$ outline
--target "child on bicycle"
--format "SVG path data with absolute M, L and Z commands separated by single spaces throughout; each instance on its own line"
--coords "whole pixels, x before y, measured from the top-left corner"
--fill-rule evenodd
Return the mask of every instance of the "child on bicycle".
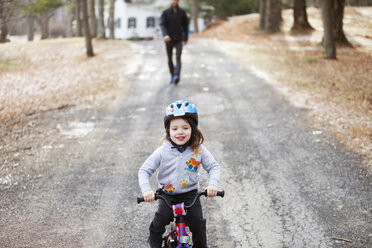
M 153 152 L 147 159 L 141 167 L 138 173 L 140 187 L 146 202 L 152 202 L 155 198 L 155 194 L 151 187 L 149 179 L 154 172 L 159 169 L 157 178 L 159 186 L 164 193 L 163 195 L 174 204 L 182 203 L 189 204 L 198 192 L 199 180 L 199 173 L 200 164 L 209 173 L 209 186 L 206 188 L 208 197 L 214 197 L 217 193 L 217 187 L 220 176 L 220 170 L 219 165 L 208 150 L 202 145 L 204 138 L 202 133 L 198 127 L 198 116 L 197 111 L 194 105 L 187 101 L 182 100 L 171 103 L 166 109 L 164 117 L 165 136 L 160 147 Z M 193 248 L 207 248 L 206 233 L 206 221 L 203 217 L 201 204 L 199 198 L 194 207 L 188 210 L 186 217 L 186 223 L 192 233 Z M 149 228 L 150 234 L 148 241 L 151 247 L 160 248 L 162 245 L 162 235 L 165 231 L 165 227 L 173 220 L 173 213 L 163 201 L 159 201 L 159 207 Z

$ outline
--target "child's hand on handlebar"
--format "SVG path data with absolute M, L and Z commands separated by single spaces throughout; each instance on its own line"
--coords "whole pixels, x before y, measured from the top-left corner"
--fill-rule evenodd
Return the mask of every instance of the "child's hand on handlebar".
M 217 194 L 217 187 L 213 186 L 215 185 L 210 185 L 206 188 L 207 190 L 207 196 L 210 197 L 215 197 Z
M 155 193 L 151 190 L 147 190 L 149 191 L 145 191 L 143 194 L 143 195 L 145 202 L 151 202 L 155 200 Z

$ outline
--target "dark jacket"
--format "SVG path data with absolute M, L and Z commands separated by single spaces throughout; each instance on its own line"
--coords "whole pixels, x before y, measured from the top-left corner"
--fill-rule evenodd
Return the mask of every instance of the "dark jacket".
M 170 36 L 171 40 L 174 41 L 187 41 L 188 39 L 188 27 L 189 23 L 188 18 L 185 11 L 181 8 L 177 6 L 177 11 L 173 13 L 173 8 L 171 5 L 171 7 L 163 11 L 160 20 L 160 25 L 162 30 L 163 36 L 167 36 L 166 35 Z

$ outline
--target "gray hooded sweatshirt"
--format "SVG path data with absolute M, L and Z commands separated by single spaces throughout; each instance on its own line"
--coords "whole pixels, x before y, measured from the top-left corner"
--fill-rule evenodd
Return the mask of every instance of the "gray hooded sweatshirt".
M 159 187 L 169 194 L 178 194 L 188 192 L 195 189 L 198 189 L 199 183 L 199 173 L 200 165 L 209 173 L 209 185 L 213 185 L 217 187 L 220 176 L 220 170 L 219 165 L 215 160 L 211 153 L 202 145 L 193 150 L 189 147 L 182 153 L 175 148 L 167 139 L 163 144 L 150 155 L 141 167 L 138 173 L 139 183 L 143 194 L 146 191 L 151 190 L 150 179 L 151 175 L 159 168 L 157 180 L 158 178 Z

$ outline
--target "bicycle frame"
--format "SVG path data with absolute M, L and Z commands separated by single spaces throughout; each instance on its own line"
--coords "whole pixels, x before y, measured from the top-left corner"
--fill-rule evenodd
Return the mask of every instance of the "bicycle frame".
M 166 246 L 172 248 L 172 247 L 179 248 L 190 248 L 189 241 L 190 243 L 190 236 L 187 234 L 186 229 L 185 218 L 188 209 L 192 208 L 197 200 L 201 195 L 207 196 L 207 190 L 198 193 L 195 197 L 193 201 L 190 205 L 186 205 L 182 203 L 171 205 L 165 197 L 161 195 L 163 190 L 159 189 L 156 191 L 155 198 L 156 200 L 161 199 L 165 202 L 168 207 L 173 210 L 173 212 L 175 219 L 175 228 L 168 234 L 164 237 Z M 217 196 L 224 197 L 224 191 L 217 191 Z M 140 203 L 144 201 L 144 197 L 137 197 L 137 203 Z
M 175 242 L 176 246 L 176 248 L 190 248 L 189 244 L 190 240 L 190 238 L 186 231 L 186 226 L 184 218 L 185 215 L 186 217 L 186 212 L 184 203 L 180 203 L 172 206 L 173 212 L 176 219 L 175 223 L 175 227 L 169 234 L 165 236 L 165 242 L 170 248 L 172 242 Z M 174 239 L 175 236 L 175 241 Z

